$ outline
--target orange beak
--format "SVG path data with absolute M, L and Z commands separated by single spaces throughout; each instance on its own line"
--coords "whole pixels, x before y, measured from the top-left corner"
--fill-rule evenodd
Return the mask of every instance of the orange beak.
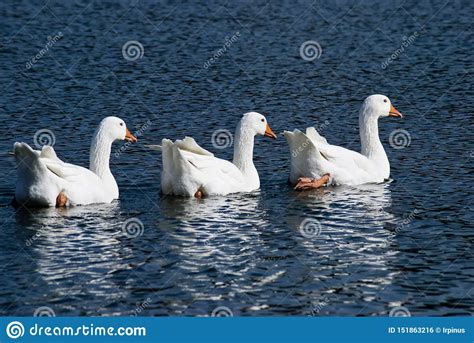
M 277 138 L 276 134 L 272 131 L 268 124 L 266 125 L 266 129 L 264 135 L 264 136 L 269 137 L 273 139 L 276 139 Z
M 125 139 L 126 140 L 133 143 L 137 142 L 137 138 L 127 129 L 129 128 L 126 128 L 126 132 Z
M 389 111 L 389 116 L 401 118 L 403 117 L 401 113 L 391 105 L 390 112 Z

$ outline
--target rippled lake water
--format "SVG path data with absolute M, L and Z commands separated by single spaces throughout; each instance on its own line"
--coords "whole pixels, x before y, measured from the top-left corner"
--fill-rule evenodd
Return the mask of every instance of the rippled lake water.
M 1 111 L 0 215 L 1 315 L 31 315 L 41 306 L 46 306 L 57 315 L 209 315 L 221 311 L 243 316 L 284 315 L 385 315 L 401 306 L 414 316 L 470 315 L 474 309 L 473 276 L 473 145 L 472 30 L 473 2 L 467 1 L 406 2 L 390 1 L 380 4 L 339 1 L 328 3 L 305 1 L 259 2 L 120 2 L 78 1 L 1 2 Z M 233 130 L 242 114 L 253 109 L 266 115 L 274 132 L 315 125 L 331 143 L 359 150 L 357 115 L 364 97 L 374 93 L 386 94 L 405 118 L 380 120 L 380 136 L 391 162 L 391 182 L 357 187 L 334 187 L 298 194 L 287 184 L 290 152 L 283 136 L 274 141 L 257 137 L 254 158 L 262 183 L 260 192 L 199 200 L 159 196 L 161 156 L 144 145 L 160 143 L 161 139 L 192 136 L 204 147 L 230 160 L 233 148 L 218 149 L 212 145 L 212 133 L 219 129 Z M 132 129 L 140 132 L 139 142 L 129 147 L 117 142 L 110 162 L 120 188 L 120 200 L 110 204 L 61 209 L 15 209 L 9 205 L 14 194 L 16 170 L 10 151 L 15 140 L 32 144 L 39 129 L 52 130 L 55 140 L 54 148 L 63 160 L 86 166 L 92 131 L 102 118 L 109 115 L 121 116 Z M 123 234 L 123 223 L 137 217 L 144 225 L 135 238 Z M 315 60 L 302 59 L 300 45 L 312 40 L 318 43 Z M 140 42 L 138 54 L 124 59 L 122 47 L 131 40 Z M 302 235 L 300 228 L 309 221 L 314 235 Z

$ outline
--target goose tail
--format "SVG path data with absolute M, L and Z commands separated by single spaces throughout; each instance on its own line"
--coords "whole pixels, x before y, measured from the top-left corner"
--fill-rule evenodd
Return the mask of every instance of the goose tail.
M 40 187 L 36 187 L 34 186 L 42 183 L 38 181 L 43 179 L 46 172 L 46 167 L 41 160 L 42 155 L 47 155 L 53 157 L 52 152 L 48 149 L 44 150 L 44 153 L 33 149 L 26 143 L 20 142 L 15 142 L 13 148 L 13 153 L 17 163 L 17 181 L 15 193 L 15 203 L 29 203 L 33 201 L 32 205 L 38 205 L 47 206 L 51 205 L 48 196 L 48 190 L 45 190 Z M 33 191 L 42 194 L 42 195 L 32 201 L 31 197 Z
M 319 177 L 320 172 L 319 171 L 324 169 L 325 159 L 316 146 L 310 137 L 309 137 L 304 133 L 297 129 L 293 131 L 285 131 L 284 135 L 289 145 L 291 157 L 290 182 L 293 184 L 297 183 L 299 177 Z

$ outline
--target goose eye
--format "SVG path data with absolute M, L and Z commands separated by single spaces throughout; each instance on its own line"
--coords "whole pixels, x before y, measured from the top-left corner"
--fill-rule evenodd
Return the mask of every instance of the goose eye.
M 120 126 L 123 126 L 123 123 L 120 123 Z
M 387 99 L 384 99 L 384 102 L 387 103 Z
M 261 119 L 261 122 L 265 122 L 265 119 Z

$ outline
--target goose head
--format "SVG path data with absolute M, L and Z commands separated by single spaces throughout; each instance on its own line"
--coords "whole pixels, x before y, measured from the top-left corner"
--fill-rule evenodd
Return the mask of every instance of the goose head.
M 361 117 L 367 118 L 371 117 L 377 119 L 383 117 L 395 117 L 402 118 L 402 114 L 397 110 L 394 107 L 391 103 L 390 99 L 386 95 L 374 94 L 376 95 L 371 95 L 366 98 L 362 106 L 360 114 L 361 114 Z
M 102 133 L 112 142 L 118 140 L 126 140 L 130 142 L 136 142 L 137 138 L 130 132 L 126 126 L 125 122 L 121 118 L 111 116 L 104 118 L 101 122 L 98 131 Z
M 241 120 L 241 128 L 251 133 L 253 136 L 258 135 L 262 135 L 274 139 L 278 136 L 273 132 L 268 124 L 267 119 L 262 114 L 255 112 L 249 112 L 244 114 Z

